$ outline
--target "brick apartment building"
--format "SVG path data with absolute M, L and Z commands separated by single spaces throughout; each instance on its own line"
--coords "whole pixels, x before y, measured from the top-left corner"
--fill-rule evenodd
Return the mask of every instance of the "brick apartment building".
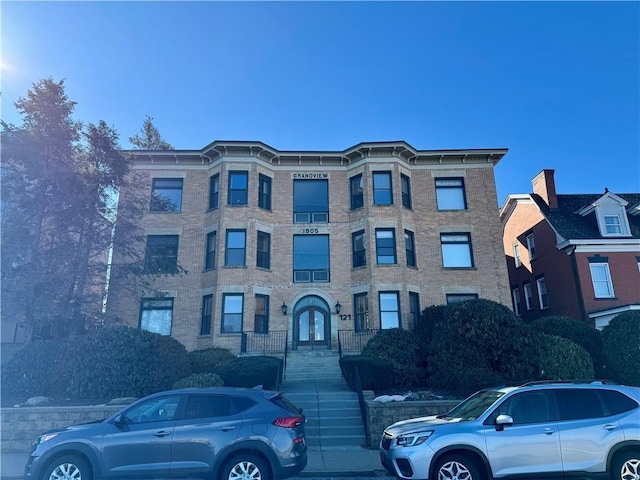
M 404 142 L 362 143 L 343 151 L 279 151 L 260 142 L 214 142 L 201 150 L 133 151 L 134 171 L 145 179 L 135 187 L 152 193 L 149 210 L 142 222 L 146 237 L 145 270 L 161 274 L 153 285 L 162 295 L 141 291 L 137 296 L 125 291 L 115 282 L 110 287 L 107 315 L 113 321 L 174 336 L 190 350 L 219 345 L 236 352 L 294 349 L 337 349 L 339 335 L 342 342 L 381 328 L 410 328 L 423 307 L 479 297 L 509 305 L 509 285 L 501 243 L 501 234 L 493 168 L 508 151 L 504 149 L 445 150 L 419 151 Z M 163 275 L 176 269 L 177 264 L 187 272 L 181 275 Z M 127 202 L 128 192 L 122 191 L 119 202 Z
M 501 209 L 500 216 L 503 228 L 503 244 L 508 267 L 514 311 L 527 320 L 549 315 L 562 315 L 581 320 L 601 329 L 617 314 L 629 309 L 640 309 L 640 193 L 615 194 L 606 190 L 601 194 L 556 194 L 554 171 L 546 169 L 539 173 L 532 181 L 533 193 L 510 195 Z

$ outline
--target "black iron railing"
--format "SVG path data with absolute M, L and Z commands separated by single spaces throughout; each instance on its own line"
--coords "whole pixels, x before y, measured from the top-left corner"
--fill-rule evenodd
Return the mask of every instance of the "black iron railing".
M 356 364 L 355 371 L 355 389 L 358 399 L 364 430 L 366 441 L 366 445 L 370 445 L 370 433 L 369 424 L 367 416 L 367 408 L 362 387 L 358 366 Z
M 246 332 L 242 332 L 241 349 L 241 353 L 264 354 L 286 354 L 288 337 L 287 339 L 287 330 L 277 330 L 266 333 Z
M 344 352 L 361 352 L 364 347 L 368 342 L 379 330 L 375 329 L 370 329 L 366 330 L 357 331 L 353 330 L 338 330 L 338 347 L 340 358 L 342 358 Z

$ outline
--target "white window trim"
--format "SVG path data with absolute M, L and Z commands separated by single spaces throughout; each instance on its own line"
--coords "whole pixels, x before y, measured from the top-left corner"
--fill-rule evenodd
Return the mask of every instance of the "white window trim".
M 533 233 L 531 233 L 526 236 L 527 249 L 529 254 L 529 259 L 534 261 L 537 257 L 537 253 L 535 243 L 535 238 Z
M 546 286 L 546 281 L 544 277 L 543 277 L 536 280 L 536 284 L 537 288 L 539 304 L 541 310 L 550 308 L 549 307 L 548 290 Z M 543 304 L 543 294 L 542 296 L 540 285 L 543 284 L 547 300 L 546 305 Z
M 520 244 L 516 243 L 513 246 L 513 252 L 515 267 L 518 268 L 523 265 L 522 264 L 520 253 L 519 245 Z
M 594 293 L 594 298 L 615 298 L 615 294 L 612 280 L 608 263 L 603 262 L 599 263 L 591 263 L 589 264 L 592 282 Z M 598 295 L 598 290 L 596 287 L 596 280 L 594 276 L 594 267 L 601 267 L 603 266 L 605 267 L 606 279 L 611 294 L 607 296 Z M 604 282 L 604 280 L 597 282 Z
M 532 287 L 530 283 L 525 283 L 523 286 L 526 310 L 529 311 L 533 309 L 533 306 L 531 300 L 533 297 Z
M 514 311 L 516 315 L 520 315 L 521 314 L 520 309 L 520 304 L 521 306 L 520 299 L 520 293 L 519 288 L 516 288 L 512 289 L 512 299 L 514 307 Z

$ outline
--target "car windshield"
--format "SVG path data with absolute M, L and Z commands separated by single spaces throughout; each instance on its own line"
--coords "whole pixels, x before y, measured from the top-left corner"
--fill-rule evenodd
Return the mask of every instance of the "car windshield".
M 439 416 L 439 418 L 454 418 L 462 420 L 473 420 L 483 413 L 505 394 L 499 391 L 489 391 L 485 390 L 476 393 L 459 404 L 446 414 Z

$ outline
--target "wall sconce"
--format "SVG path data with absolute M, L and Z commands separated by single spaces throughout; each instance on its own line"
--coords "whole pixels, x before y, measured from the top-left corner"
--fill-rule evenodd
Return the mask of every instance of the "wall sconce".
M 336 313 L 339 314 L 341 310 L 341 306 L 342 306 L 338 300 L 335 305 Z
M 283 313 L 283 315 L 287 316 L 288 307 L 284 301 L 283 302 L 281 309 Z

